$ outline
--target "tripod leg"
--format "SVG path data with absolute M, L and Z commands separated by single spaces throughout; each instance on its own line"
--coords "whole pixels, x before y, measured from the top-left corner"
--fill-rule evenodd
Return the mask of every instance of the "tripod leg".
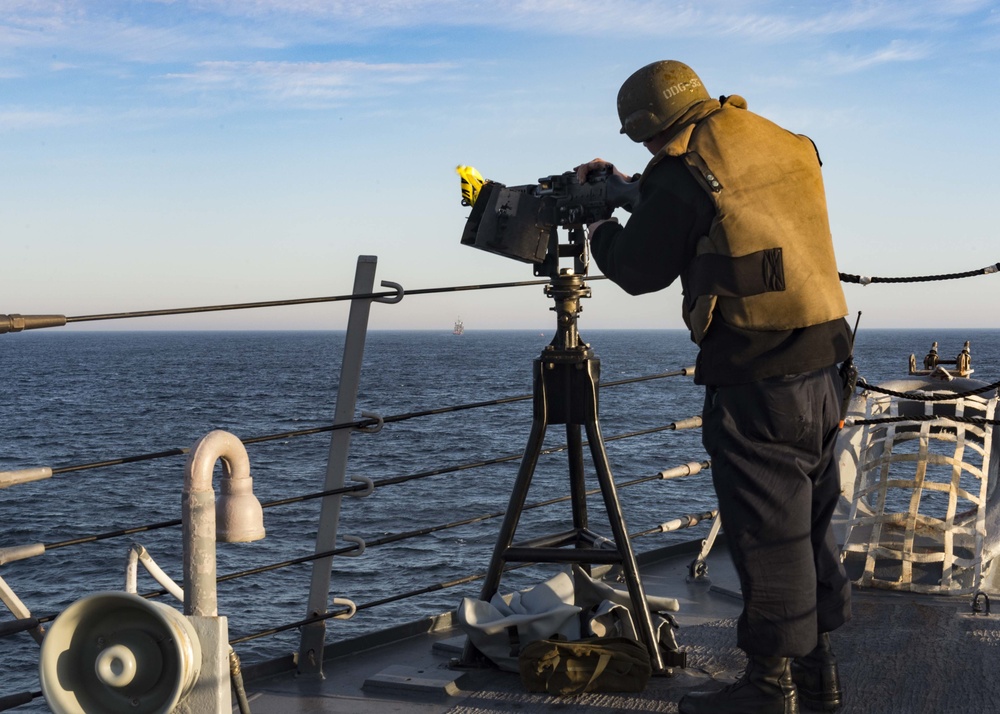
M 504 554 L 513 542 L 514 536 L 527 496 L 533 475 L 540 453 L 547 425 L 543 419 L 534 418 L 529 438 L 512 491 L 508 505 L 483 586 L 481 590 L 480 599 L 488 602 L 498 590 L 505 562 Z
M 588 525 L 585 477 L 581 431 L 579 424 L 567 424 L 566 429 L 567 434 L 568 454 L 572 507 L 573 527 L 578 530 L 586 529 Z
M 497 593 L 506 561 L 504 555 L 512 544 L 514 536 L 527 496 L 532 478 L 541 450 L 547 427 L 544 409 L 540 414 L 537 410 L 522 459 L 504 518 L 491 560 L 480 594 L 480 599 L 487 602 Z M 473 666 L 486 659 L 472 644 L 471 639 L 467 639 L 460 662 L 465 666 Z
M 586 498 L 586 488 L 581 429 L 579 424 L 566 424 L 567 440 L 573 527 L 578 533 L 588 529 L 588 520 Z M 589 564 L 579 564 L 589 575 L 592 569 Z M 577 547 L 583 545 L 578 541 Z
M 615 542 L 622 557 L 622 567 L 633 608 L 638 633 L 649 651 L 654 672 L 663 672 L 665 667 L 646 601 L 644 590 L 639 577 L 637 564 L 627 532 L 614 481 L 611 472 L 599 424 L 595 420 L 586 424 L 586 431 L 600 486 Z

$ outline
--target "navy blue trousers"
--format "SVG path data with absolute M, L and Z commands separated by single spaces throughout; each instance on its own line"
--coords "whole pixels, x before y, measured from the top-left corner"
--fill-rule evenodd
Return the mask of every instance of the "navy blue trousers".
M 834 630 L 850 618 L 850 585 L 829 525 L 841 490 L 833 454 L 840 415 L 842 388 L 837 368 L 831 367 L 804 374 L 774 377 L 742 385 L 707 387 L 703 417 L 703 443 L 712 461 L 712 474 L 724 530 L 741 585 L 745 605 L 737 626 L 737 645 L 748 654 L 789 657 L 806 655 L 816 646 L 818 633 Z

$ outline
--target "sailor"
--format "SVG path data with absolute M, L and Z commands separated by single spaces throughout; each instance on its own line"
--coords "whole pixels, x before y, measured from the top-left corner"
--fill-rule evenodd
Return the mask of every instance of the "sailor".
M 694 70 L 679 61 L 659 61 L 639 69 L 625 81 L 617 97 L 622 132 L 654 155 L 641 175 L 623 178 L 640 182 L 640 197 L 624 226 L 614 218 L 587 226 L 592 255 L 604 274 L 632 295 L 661 290 L 680 278 L 683 289 L 682 315 L 699 350 L 695 382 L 705 385 L 703 443 L 712 461 L 712 476 L 724 529 L 741 585 L 744 605 L 737 626 L 737 643 L 749 660 L 743 678 L 719 691 L 690 693 L 680 700 L 681 714 L 753 712 L 789 714 L 804 705 L 832 712 L 841 706 L 842 694 L 828 634 L 850 618 L 850 585 L 829 525 L 841 489 L 833 455 L 843 392 L 837 365 L 849 357 L 851 337 L 832 244 L 818 152 L 809 138 L 792 133 L 749 111 L 739 95 L 712 99 Z M 575 169 L 581 181 L 595 168 L 608 168 L 608 161 L 595 159 Z

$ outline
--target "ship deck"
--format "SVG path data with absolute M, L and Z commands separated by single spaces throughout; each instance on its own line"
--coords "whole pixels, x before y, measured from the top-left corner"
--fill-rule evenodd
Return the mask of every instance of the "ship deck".
M 292 657 L 249 668 L 246 689 L 253 714 L 296 714 L 332 712 L 355 714 L 401 712 L 468 714 L 515 711 L 526 712 L 577 711 L 598 714 L 617 712 L 677 712 L 677 701 L 688 691 L 722 686 L 740 676 L 745 660 L 735 645 L 735 621 L 741 608 L 738 582 L 725 549 L 717 545 L 708 559 L 708 583 L 690 583 L 686 577 L 698 543 L 643 554 L 639 559 L 646 593 L 676 598 L 680 601 L 678 642 L 688 653 L 688 666 L 668 676 L 655 676 L 639 694 L 588 694 L 560 697 L 525 692 L 518 675 L 491 668 L 467 670 L 452 667 L 466 638 L 447 614 L 358 639 L 327 645 L 324 677 L 296 676 Z M 1000 638 L 1000 616 L 972 613 L 972 597 L 947 597 L 855 589 L 852 620 L 832 637 L 839 662 L 845 701 L 841 711 L 850 714 L 905 714 L 996 711 L 1000 701 L 1000 680 L 996 676 Z

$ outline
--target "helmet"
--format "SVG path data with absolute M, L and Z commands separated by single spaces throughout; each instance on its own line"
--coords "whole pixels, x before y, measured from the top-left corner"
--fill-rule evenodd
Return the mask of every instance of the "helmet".
M 643 142 L 665 129 L 693 104 L 710 98 L 700 79 L 690 67 L 678 61 L 668 60 L 650 64 L 633 73 L 623 84 L 618 94 L 617 105 L 622 126 L 621 133 L 627 134 L 634 142 Z

